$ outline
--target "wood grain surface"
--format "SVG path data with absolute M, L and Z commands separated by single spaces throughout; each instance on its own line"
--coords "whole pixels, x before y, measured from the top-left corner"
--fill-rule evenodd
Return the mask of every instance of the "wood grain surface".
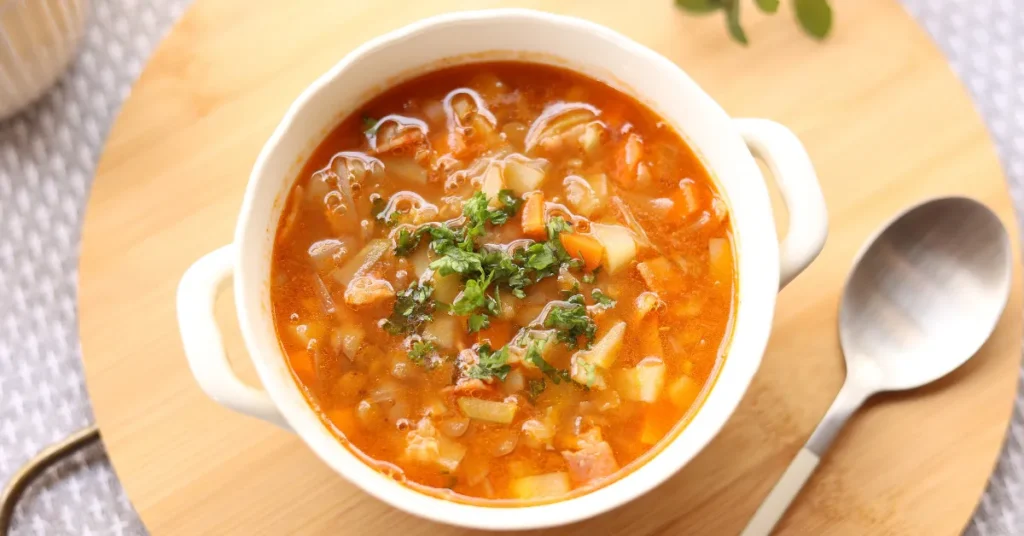
M 609 514 L 547 534 L 737 534 L 813 429 L 840 387 L 844 373 L 836 330 L 838 301 L 844 278 L 861 243 L 888 217 L 912 202 L 940 194 L 965 193 L 993 206 L 1010 230 L 1017 260 L 1020 252 L 1012 208 L 993 146 L 962 87 L 932 44 L 894 0 L 835 0 L 836 33 L 823 45 L 804 37 L 788 12 L 768 19 L 749 9 L 743 14 L 752 44 L 748 49 L 730 42 L 720 17 L 695 18 L 678 13 L 671 0 L 397 1 L 312 0 L 254 3 L 243 0 L 197 0 L 150 61 L 113 127 L 87 208 L 80 272 L 80 327 L 89 392 L 112 461 L 138 513 L 154 534 L 468 534 L 463 530 L 419 520 L 382 504 L 331 472 L 295 436 L 222 408 L 203 395 L 189 373 L 178 336 L 174 308 L 174 287 L 188 265 L 205 253 L 230 241 L 246 180 L 257 153 L 291 101 L 313 79 L 364 40 L 430 14 L 474 7 L 519 5 L 578 15 L 619 30 L 679 63 L 734 116 L 765 116 L 788 125 L 803 139 L 819 171 L 831 218 L 831 234 L 821 258 L 780 295 L 773 334 L 761 369 L 741 405 L 719 436 L 686 468 L 655 491 Z M 878 397 L 851 421 L 778 529 L 780 534 L 958 534 L 969 519 L 990 474 L 1008 423 L 1021 355 L 1021 269 L 1016 265 L 1013 294 L 995 335 L 971 363 L 935 385 L 911 393 Z M 234 363 L 244 377 L 256 381 L 241 344 L 229 292 L 217 306 Z

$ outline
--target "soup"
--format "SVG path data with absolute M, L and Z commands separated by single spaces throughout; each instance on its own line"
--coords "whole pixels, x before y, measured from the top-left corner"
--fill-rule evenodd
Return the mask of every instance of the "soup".
M 571 71 L 533 63 L 500 62 L 457 66 L 426 74 L 390 89 L 344 120 L 314 151 L 287 196 L 275 239 L 271 271 L 271 298 L 277 334 L 296 380 L 337 438 L 370 465 L 417 490 L 458 500 L 517 504 L 554 500 L 589 491 L 625 476 L 682 427 L 712 382 L 726 348 L 736 288 L 728 212 L 700 161 L 671 127 L 627 95 Z

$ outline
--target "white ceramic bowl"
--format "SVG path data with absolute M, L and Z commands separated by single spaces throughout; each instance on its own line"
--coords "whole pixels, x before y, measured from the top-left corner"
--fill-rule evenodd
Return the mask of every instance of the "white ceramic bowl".
M 816 258 L 824 243 L 828 227 L 825 206 L 809 157 L 793 134 L 779 124 L 757 119 L 732 119 L 677 66 L 655 52 L 607 28 L 579 19 L 516 8 L 456 13 L 426 19 L 370 41 L 347 55 L 299 96 L 261 152 L 249 179 L 233 243 L 198 260 L 182 277 L 177 296 L 178 317 L 187 357 L 196 379 L 207 394 L 229 408 L 264 419 L 296 432 L 334 470 L 371 494 L 397 508 L 435 521 L 483 529 L 528 529 L 571 523 L 610 510 L 654 488 L 684 466 L 713 438 L 733 412 L 757 370 L 769 336 L 777 291 Z M 738 299 L 730 348 L 713 388 L 688 426 L 649 461 L 620 480 L 585 495 L 549 504 L 511 508 L 492 508 L 452 502 L 411 490 L 367 466 L 332 436 L 312 410 L 290 374 L 275 333 L 269 295 L 270 257 L 281 208 L 299 167 L 330 129 L 384 87 L 445 65 L 495 59 L 518 59 L 567 66 L 633 95 L 674 126 L 703 159 L 730 208 L 738 266 Z M 233 274 L 237 309 L 244 340 L 266 392 L 248 387 L 236 378 L 228 365 L 211 309 L 219 287 Z M 781 190 L 790 215 L 789 233 L 779 245 L 769 195 L 751 152 L 765 160 Z

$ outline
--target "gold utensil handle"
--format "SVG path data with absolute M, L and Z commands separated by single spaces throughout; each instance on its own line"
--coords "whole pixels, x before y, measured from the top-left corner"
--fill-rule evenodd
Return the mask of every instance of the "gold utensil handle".
M 49 446 L 20 468 L 13 476 L 9 483 L 0 496 L 0 535 L 7 535 L 10 531 L 17 502 L 32 481 L 51 466 L 100 439 L 99 426 L 93 425 L 74 433 L 58 443 Z

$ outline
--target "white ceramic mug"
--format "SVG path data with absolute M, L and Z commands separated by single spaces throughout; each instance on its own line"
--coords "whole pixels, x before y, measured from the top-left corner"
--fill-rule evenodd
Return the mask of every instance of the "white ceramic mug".
M 655 52 L 607 28 L 579 19 L 520 9 L 503 9 L 448 14 L 420 21 L 370 41 L 350 53 L 299 96 L 260 153 L 249 180 L 233 243 L 200 258 L 182 277 L 177 296 L 178 318 L 190 367 L 203 390 L 216 401 L 232 409 L 273 422 L 300 435 L 330 467 L 371 494 L 397 508 L 435 521 L 482 529 L 530 529 L 575 522 L 617 507 L 654 488 L 684 466 L 713 438 L 733 412 L 757 370 L 769 336 L 777 292 L 818 256 L 828 232 L 825 205 L 810 159 L 796 137 L 783 126 L 761 119 L 732 119 L 676 65 Z M 554 503 L 513 508 L 492 508 L 449 501 L 414 491 L 366 465 L 338 441 L 315 414 L 292 377 L 277 338 L 271 313 L 269 279 L 272 247 L 283 203 L 301 164 L 333 126 L 384 87 L 445 65 L 483 60 L 518 59 L 554 64 L 574 69 L 631 94 L 676 127 L 710 171 L 730 210 L 736 250 L 738 299 L 728 353 L 712 389 L 692 421 L 654 457 L 628 475 L 591 493 Z M 213 314 L 213 302 L 223 283 L 233 276 L 241 333 L 266 392 L 242 384 L 229 367 Z M 770 199 L 760 171 L 751 153 L 763 158 L 774 176 L 789 211 L 789 231 L 780 244 L 776 235 Z

